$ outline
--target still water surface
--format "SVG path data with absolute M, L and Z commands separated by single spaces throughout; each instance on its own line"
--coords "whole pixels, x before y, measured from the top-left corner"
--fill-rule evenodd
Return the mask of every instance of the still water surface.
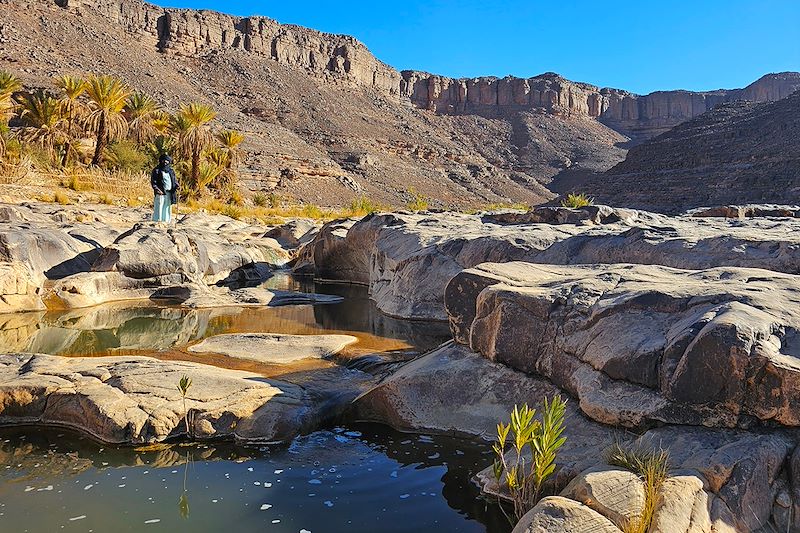
M 344 423 L 297 438 L 290 445 L 251 447 L 227 443 L 178 444 L 139 448 L 106 446 L 62 429 L 0 428 L 0 532 L 217 531 L 336 532 L 404 532 L 449 531 L 507 533 L 511 528 L 495 504 L 481 499 L 470 478 L 491 462 L 491 450 L 487 444 L 446 437 L 402 434 L 379 425 Z M 345 333 L 358 337 L 358 343 L 349 349 L 355 354 L 411 354 L 431 349 L 450 336 L 445 324 L 399 321 L 379 313 L 362 287 L 320 286 L 279 275 L 266 283 L 267 287 L 342 295 L 346 300 L 334 305 L 308 305 L 273 308 L 232 308 L 195 310 L 133 303 L 112 304 L 81 310 L 0 315 L 0 353 L 29 352 L 68 356 L 87 356 L 136 354 L 195 360 L 215 365 L 241 368 L 241 364 L 224 357 L 188 353 L 184 348 L 207 337 L 223 333 L 258 332 L 301 334 Z
M 489 446 L 459 439 L 398 433 L 378 425 L 355 424 L 347 427 L 335 427 L 295 439 L 289 446 L 244 447 L 228 443 L 161 446 L 155 449 L 107 447 L 69 432 L 26 428 L 0 429 L 0 532 L 192 531 L 197 532 L 242 531 L 311 532 L 510 532 L 509 524 L 492 503 L 479 498 L 477 490 L 469 478 L 491 461 Z

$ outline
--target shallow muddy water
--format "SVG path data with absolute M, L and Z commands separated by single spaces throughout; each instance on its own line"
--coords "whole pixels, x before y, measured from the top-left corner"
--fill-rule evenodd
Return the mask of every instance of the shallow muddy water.
M 107 447 L 66 431 L 25 428 L 0 429 L 0 531 L 16 532 L 93 531 L 188 531 L 199 532 L 238 531 L 315 532 L 509 532 L 511 527 L 495 505 L 480 498 L 469 478 L 491 461 L 490 446 L 446 437 L 402 434 L 376 425 L 361 424 L 319 431 L 296 439 L 288 446 L 243 447 L 228 443 L 162 446 L 140 449 Z
M 120 302 L 82 309 L 0 315 L 0 353 L 25 352 L 72 356 L 111 355 L 150 355 L 154 352 L 167 351 L 181 348 L 210 336 L 227 333 L 262 332 L 296 334 L 342 333 L 356 336 L 360 341 L 350 349 L 360 353 L 404 351 L 423 351 L 433 348 L 450 337 L 446 324 L 403 321 L 384 316 L 369 299 L 365 287 L 346 285 L 320 285 L 283 275 L 277 275 L 264 283 L 264 287 L 341 295 L 346 299 L 338 304 L 287 306 L 283 307 L 191 309 L 158 306 L 145 302 Z

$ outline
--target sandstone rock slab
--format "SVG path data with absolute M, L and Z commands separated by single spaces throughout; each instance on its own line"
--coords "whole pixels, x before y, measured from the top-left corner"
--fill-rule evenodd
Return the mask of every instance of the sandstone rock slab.
M 789 426 L 800 425 L 796 381 L 800 376 L 800 356 L 794 340 L 800 328 L 799 308 L 800 277 L 756 269 L 728 268 L 688 271 L 652 265 L 538 265 L 520 262 L 482 265 L 457 274 L 447 287 L 445 299 L 454 338 L 493 361 L 498 361 L 525 372 L 544 376 L 579 397 L 583 412 L 604 423 L 634 427 L 653 422 L 731 427 L 746 424 L 750 417 Z
M 248 334 L 227 334 L 210 337 L 188 348 L 189 352 L 202 353 L 218 353 L 235 358 L 277 364 L 284 364 L 306 359 L 320 359 L 329 357 L 338 353 L 351 344 L 357 342 L 357 338 L 349 335 L 298 335 L 258 333 Z
M 556 496 L 543 499 L 517 523 L 512 533 L 576 533 L 580 532 L 613 533 L 622 533 L 619 529 L 609 520 L 589 507 L 570 499 Z
M 496 439 L 496 426 L 498 422 L 507 420 L 514 405 L 526 402 L 532 407 L 539 409 L 544 398 L 560 394 L 560 390 L 547 381 L 526 375 L 499 364 L 492 363 L 460 346 L 451 342 L 405 365 L 354 401 L 354 416 L 360 419 L 385 423 L 401 430 L 426 431 L 472 435 L 491 440 Z M 554 480 L 555 486 L 562 487 L 581 471 L 595 464 L 601 452 L 615 442 L 626 442 L 630 437 L 611 428 L 593 422 L 582 415 L 573 402 L 568 401 L 565 426 L 566 442 L 559 454 L 557 475 Z M 497 493 L 498 489 L 490 467 L 477 476 L 487 493 Z
M 31 354 L 0 356 L 0 422 L 8 424 L 31 423 L 72 427 L 109 443 L 139 443 L 159 441 L 184 434 L 183 403 L 176 384 L 184 374 L 193 380 L 187 396 L 187 407 L 193 415 L 191 430 L 196 438 L 233 437 L 246 440 L 281 441 L 292 439 L 318 416 L 309 404 L 306 392 L 298 386 L 246 372 L 221 369 L 195 363 L 165 361 L 144 357 L 71 358 Z
M 516 213 L 487 216 L 452 213 L 418 214 L 396 213 L 370 215 L 358 221 L 335 221 L 323 226 L 318 235 L 299 250 L 295 271 L 323 279 L 368 284 L 371 297 L 384 313 L 405 318 L 445 320 L 443 290 L 451 278 L 463 269 L 485 262 L 523 261 L 544 264 L 632 263 L 655 264 L 684 269 L 703 269 L 726 266 L 769 269 L 777 272 L 800 273 L 800 219 L 750 219 L 734 220 L 680 216 L 672 217 L 639 211 L 616 210 L 595 205 L 591 210 L 566 210 L 562 208 L 539 208 L 526 215 Z

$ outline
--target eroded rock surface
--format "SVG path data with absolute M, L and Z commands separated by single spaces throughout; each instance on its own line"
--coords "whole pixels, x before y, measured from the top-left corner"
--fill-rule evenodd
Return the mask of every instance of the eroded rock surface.
M 323 279 L 369 284 L 371 297 L 384 313 L 404 318 L 445 320 L 444 289 L 449 280 L 463 269 L 487 262 L 523 261 L 546 264 L 630 263 L 655 264 L 688 269 L 702 269 L 723 266 L 754 267 L 789 273 L 800 273 L 800 221 L 768 218 L 737 220 L 688 217 L 670 217 L 643 212 L 593 206 L 583 209 L 536 209 L 527 214 L 509 213 L 486 216 L 453 213 L 415 214 L 394 213 L 370 215 L 359 221 L 337 221 L 327 224 L 313 240 L 301 248 L 295 268 L 298 273 L 310 274 Z
M 190 429 L 195 438 L 232 437 L 248 440 L 281 441 L 293 438 L 319 416 L 302 387 L 250 373 L 217 368 L 195 363 L 166 361 L 143 357 L 67 358 L 56 355 L 0 355 L 0 421 L 7 423 L 33 423 L 70 426 L 110 443 L 138 443 L 159 441 L 185 433 L 183 405 L 177 382 L 185 375 L 193 379 L 187 395 L 187 407 L 193 418 Z
M 686 271 L 651 265 L 594 265 L 566 266 L 516 263 L 486 264 L 461 272 L 449 283 L 445 299 L 455 339 L 494 361 L 499 361 L 524 372 L 545 376 L 580 399 L 581 410 L 593 419 L 616 426 L 639 427 L 655 422 L 731 427 L 749 425 L 752 420 L 768 421 L 787 426 L 800 426 L 800 416 L 796 409 L 800 368 L 795 339 L 800 322 L 797 311 L 800 277 L 754 269 L 722 268 L 699 271 Z
M 147 214 L 141 210 L 127 210 L 106 206 L 62 206 L 40 203 L 18 205 L 0 204 L 0 311 L 7 312 L 41 309 L 45 307 L 70 308 L 91 306 L 110 301 L 171 297 L 182 294 L 184 300 L 203 292 L 203 305 L 230 305 L 255 298 L 252 294 L 233 293 L 222 295 L 206 288 L 212 284 L 252 284 L 263 280 L 289 261 L 291 254 L 274 239 L 265 236 L 266 226 L 254 226 L 225 217 L 200 214 L 181 216 L 173 226 L 160 227 L 146 221 Z M 220 301 L 210 304 L 215 295 Z
M 436 350 L 407 364 L 357 399 L 354 406 L 355 416 L 360 419 L 385 423 L 402 430 L 430 431 L 471 435 L 491 440 L 496 438 L 496 422 L 507 419 L 514 405 L 527 402 L 530 406 L 539 409 L 543 399 L 560 393 L 559 389 L 545 380 L 531 377 L 500 364 L 490 362 L 456 343 L 447 343 Z M 579 412 L 574 402 L 568 402 L 566 432 L 568 439 L 559 456 L 559 470 L 555 484 L 562 486 L 578 473 L 596 462 L 598 454 L 616 441 L 623 442 L 631 439 L 623 433 L 589 420 Z M 491 493 L 497 490 L 491 473 L 487 471 L 480 476 L 484 488 Z
M 667 451 L 671 472 L 660 489 L 649 531 L 677 533 L 727 533 L 771 530 L 770 518 L 780 499 L 785 482 L 783 466 L 793 442 L 784 435 L 674 426 L 648 431 L 629 446 L 633 449 Z M 559 495 L 585 505 L 605 517 L 622 530 L 641 515 L 646 499 L 643 481 L 628 470 L 601 462 L 575 477 Z M 543 515 L 539 520 L 545 519 L 548 513 L 539 508 L 533 515 Z

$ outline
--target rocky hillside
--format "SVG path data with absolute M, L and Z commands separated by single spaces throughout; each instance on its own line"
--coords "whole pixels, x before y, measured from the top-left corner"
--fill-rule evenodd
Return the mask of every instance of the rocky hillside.
M 246 183 L 251 190 L 272 190 L 304 200 L 329 205 L 345 203 L 361 193 L 382 202 L 400 204 L 411 198 L 413 189 L 433 198 L 435 205 L 465 205 L 514 201 L 540 203 L 555 196 L 545 187 L 554 176 L 565 171 L 603 172 L 623 159 L 631 138 L 637 142 L 705 111 L 719 103 L 742 98 L 763 101 L 781 98 L 800 87 L 800 73 L 768 75 L 744 89 L 698 93 L 683 91 L 660 92 L 645 96 L 573 82 L 550 73 L 530 78 L 481 78 L 456 80 L 414 71 L 398 71 L 377 59 L 353 37 L 326 34 L 260 17 L 238 18 L 207 11 L 166 9 L 135 0 L 0 0 L 0 68 L 11 70 L 31 86 L 49 86 L 54 75 L 66 73 L 108 72 L 121 77 L 134 87 L 155 95 L 169 108 L 186 99 L 206 101 L 218 108 L 221 123 L 248 133 Z
M 775 102 L 758 104 L 739 102 L 722 105 L 712 111 L 676 127 L 668 132 L 632 149 L 625 160 L 604 174 L 593 178 L 586 186 L 601 200 L 613 199 L 619 204 L 639 208 L 673 212 L 692 207 L 724 204 L 770 202 L 796 204 L 800 198 L 800 90 L 787 98 Z

